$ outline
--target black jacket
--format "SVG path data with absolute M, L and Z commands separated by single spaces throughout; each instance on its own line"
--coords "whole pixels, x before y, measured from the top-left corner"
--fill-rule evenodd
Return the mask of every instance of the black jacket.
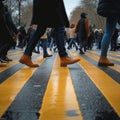
M 43 26 L 50 27 L 54 27 L 63 25 L 67 27 L 69 27 L 69 23 L 66 13 L 64 5 L 63 0 L 33 0 L 33 15 L 31 24 L 37 24 Z
M 18 31 L 12 19 L 11 14 L 7 11 L 5 11 L 6 22 L 10 31 L 10 32 L 14 32 L 16 35 L 18 32 Z
M 120 0 L 99 0 L 98 6 L 97 9 L 97 13 L 100 15 L 104 17 L 113 16 L 120 16 Z

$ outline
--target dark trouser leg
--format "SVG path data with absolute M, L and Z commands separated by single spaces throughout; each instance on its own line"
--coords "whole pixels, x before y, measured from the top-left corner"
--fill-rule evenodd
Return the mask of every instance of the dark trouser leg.
M 42 42 L 43 52 L 43 56 L 44 56 L 48 55 L 47 48 L 47 39 L 43 39 Z
M 32 52 L 34 49 L 40 38 L 44 33 L 46 29 L 46 27 L 38 26 L 36 31 L 32 38 L 31 37 L 31 41 L 30 39 L 25 50 L 24 54 L 30 56 L 32 56 Z
M 63 26 L 61 27 L 59 27 L 55 28 L 55 35 L 56 39 L 55 37 L 57 46 L 59 52 L 59 56 L 62 57 L 67 56 L 67 54 L 65 46 L 65 27 Z

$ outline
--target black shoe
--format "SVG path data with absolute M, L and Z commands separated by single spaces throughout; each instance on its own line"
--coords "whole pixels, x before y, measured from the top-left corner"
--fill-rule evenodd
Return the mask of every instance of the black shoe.
M 52 49 L 50 49 L 48 50 L 52 51 Z
M 80 54 L 86 54 L 81 50 L 83 49 L 78 49 L 80 50 Z
M 47 55 L 43 55 L 44 58 L 53 56 L 48 54 Z
M 35 53 L 40 54 L 40 51 L 36 51 Z
M 76 48 L 76 52 L 78 50 L 77 46 Z
M 8 61 L 6 61 L 0 58 L 0 63 L 8 63 Z
M 4 63 L 5 61 L 8 62 L 12 61 L 13 60 L 7 57 L 1 57 L 1 59 Z
M 85 54 L 85 53 L 80 51 L 80 54 Z
M 68 50 L 70 50 L 70 47 L 67 47 Z
M 40 54 L 40 51 L 36 51 L 34 48 L 33 52 L 36 53 Z
M 7 57 L 5 57 L 4 60 L 10 62 L 8 61 L 12 61 L 13 60 Z

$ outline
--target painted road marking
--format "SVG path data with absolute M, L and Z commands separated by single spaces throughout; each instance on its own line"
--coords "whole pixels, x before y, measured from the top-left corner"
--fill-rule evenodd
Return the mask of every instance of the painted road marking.
M 81 66 L 85 71 L 91 79 L 93 82 L 105 97 L 111 105 L 118 115 L 120 118 L 120 85 L 116 82 L 108 75 L 103 71 L 98 68 L 83 58 L 79 56 L 80 60 L 81 59 L 79 63 Z M 78 56 L 77 54 L 72 52 L 71 54 L 74 56 Z
M 82 115 L 79 108 L 78 103 L 74 89 L 70 75 L 69 69 L 66 67 L 60 67 L 59 62 L 59 60 L 58 55 L 57 55 L 52 71 L 47 88 L 43 99 L 43 103 L 41 108 L 40 111 L 40 119 L 38 120 L 83 120 Z
M 23 68 L 18 71 L 4 82 L 1 84 L 0 85 L 0 118 L 6 110 L 14 100 L 17 95 L 25 84 L 34 73 L 35 72 L 37 68 L 33 68 L 25 67 Z M 39 58 L 35 61 L 40 64 L 41 63 L 43 62 L 43 58 Z

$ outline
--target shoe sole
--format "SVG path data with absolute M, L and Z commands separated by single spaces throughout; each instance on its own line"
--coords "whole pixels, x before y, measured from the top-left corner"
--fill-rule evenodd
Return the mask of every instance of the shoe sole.
M 98 66 L 114 66 L 114 64 L 108 64 L 98 63 Z
M 7 65 L 6 63 L 0 63 L 0 67 L 3 67 Z
M 39 65 L 38 64 L 30 65 L 26 64 L 24 61 L 20 60 L 19 61 L 20 63 L 25 65 L 29 67 L 39 67 Z
M 80 61 L 81 60 L 77 60 L 71 63 L 62 64 L 59 66 L 64 67 L 65 67 L 70 64 L 73 64 Z

